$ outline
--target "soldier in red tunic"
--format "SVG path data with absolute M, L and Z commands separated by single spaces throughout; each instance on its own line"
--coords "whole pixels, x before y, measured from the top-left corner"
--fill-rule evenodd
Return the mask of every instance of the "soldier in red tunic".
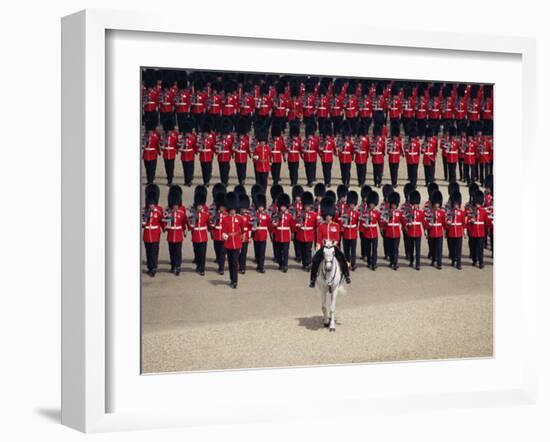
M 451 265 L 456 267 L 460 271 L 462 268 L 461 264 L 462 250 L 462 244 L 463 236 L 465 233 L 464 229 L 466 225 L 466 219 L 465 212 L 461 207 L 462 200 L 461 193 L 455 190 L 450 196 L 450 207 L 447 211 L 446 209 L 445 222 L 446 235 L 448 239 L 448 244 L 451 261 Z
M 358 184 L 359 187 L 363 187 L 365 183 L 366 178 L 367 166 L 368 157 L 370 149 L 370 139 L 368 135 L 367 127 L 363 123 L 359 123 L 357 131 L 358 135 L 357 141 L 355 145 L 354 156 L 354 160 L 356 165 L 356 169 Z
M 409 201 L 410 199 L 411 208 L 404 215 L 402 219 L 403 227 L 407 234 L 407 237 L 410 243 L 410 247 L 409 266 L 412 267 L 414 266 L 416 270 L 420 270 L 420 261 L 421 247 L 422 231 L 424 220 L 424 211 L 419 207 L 421 198 L 420 193 L 415 190 L 410 194 Z
M 361 88 L 359 106 L 359 124 L 364 127 L 367 134 L 372 121 L 373 113 L 373 105 L 372 98 L 369 93 L 369 82 L 365 80 L 361 82 Z
M 268 180 L 268 176 L 270 168 L 271 152 L 268 143 L 268 136 L 267 127 L 258 125 L 255 131 L 255 136 L 258 142 L 252 154 L 256 177 L 256 184 L 260 185 L 265 189 L 267 189 Z
M 301 185 L 296 185 L 292 187 L 291 195 L 292 201 L 289 210 L 290 213 L 294 219 L 294 220 L 298 220 L 301 215 L 303 210 L 302 197 L 304 190 Z M 301 255 L 301 249 L 298 243 L 294 234 L 293 239 L 295 254 L 295 262 L 301 262 L 302 258 Z
M 316 161 L 320 142 L 319 138 L 315 133 L 316 127 L 314 122 L 310 122 L 305 129 L 306 140 L 303 142 L 301 155 L 303 159 L 305 168 L 307 184 L 311 188 L 316 179 Z
M 397 124 L 391 126 L 391 138 L 386 138 L 386 147 L 385 149 L 387 153 L 389 167 L 390 171 L 391 183 L 394 189 L 397 188 L 397 183 L 399 166 L 402 155 L 403 157 L 402 143 L 402 139 L 400 135 L 399 125 Z
M 145 128 L 147 132 L 142 141 L 142 150 L 143 152 L 142 157 L 146 171 L 147 180 L 147 184 L 152 184 L 155 180 L 157 160 L 160 153 L 160 136 L 156 129 L 155 124 L 147 120 Z
M 254 255 L 257 266 L 256 270 L 260 273 L 266 272 L 264 266 L 265 260 L 266 245 L 269 231 L 270 221 L 270 217 L 266 210 L 266 198 L 265 193 L 261 192 L 253 195 L 254 211 L 251 222 L 252 237 L 254 242 Z
M 166 133 L 166 131 L 170 130 L 167 125 L 169 123 L 171 127 L 175 126 L 175 113 L 177 89 L 176 72 L 171 70 L 162 71 L 162 89 L 159 110 L 160 123 Z
M 381 187 L 382 180 L 384 167 L 384 162 L 386 142 L 386 138 L 382 134 L 382 126 L 377 125 L 375 124 L 373 131 L 374 138 L 370 146 L 370 154 L 373 167 L 373 174 L 374 186 Z
M 285 146 L 286 161 L 287 161 L 291 186 L 298 184 L 298 174 L 300 157 L 302 149 L 302 139 L 300 135 L 300 126 L 298 122 L 295 121 L 290 123 L 289 136 L 286 141 Z
M 423 140 L 421 149 L 423 166 L 424 166 L 425 184 L 427 186 L 434 181 L 435 177 L 435 166 L 437 154 L 438 146 L 438 137 L 434 133 L 430 125 L 426 130 L 426 135 L 424 140 Z
M 353 129 L 356 130 L 359 124 L 359 101 L 357 85 L 357 81 L 352 79 L 348 83 L 346 91 L 345 106 L 344 112 L 346 121 L 349 121 Z
M 337 143 L 337 148 L 341 174 L 342 184 L 349 187 L 351 179 L 351 165 L 355 149 L 355 142 L 352 131 L 351 124 L 346 120 L 341 127 L 341 136 Z
M 228 117 L 224 117 L 221 121 L 221 137 L 218 141 L 216 147 L 216 151 L 220 176 L 220 180 L 226 187 L 229 183 L 230 161 L 232 157 L 235 138 L 233 131 L 233 121 Z
M 357 268 L 356 261 L 356 251 L 358 232 L 359 220 L 360 216 L 359 212 L 356 208 L 358 203 L 358 194 L 354 191 L 350 191 L 347 195 L 346 202 L 346 206 L 339 218 L 339 222 L 342 230 L 344 256 L 351 266 L 351 270 L 353 271 Z
M 321 81 L 318 88 L 318 96 L 316 104 L 316 113 L 317 121 L 319 128 L 320 132 L 324 132 L 330 113 L 330 96 L 328 90 L 328 79 L 324 77 Z M 308 121 L 309 124 L 313 123 L 313 121 Z M 306 124 L 306 129 L 308 127 Z
M 332 169 L 336 147 L 336 140 L 334 136 L 333 127 L 331 122 L 327 122 L 324 128 L 324 133 L 321 133 L 320 143 L 318 152 L 321 163 L 324 183 L 327 187 L 331 187 Z
M 317 91 L 316 92 L 317 83 L 314 78 L 308 78 L 305 85 L 305 94 L 303 97 L 303 102 L 302 106 L 303 112 L 303 123 L 307 126 L 315 117 L 316 113 Z
M 376 207 L 379 202 L 379 196 L 376 191 L 372 191 L 367 194 L 365 204 L 361 208 L 359 222 L 359 230 L 362 244 L 364 241 L 365 257 L 367 262 L 367 266 L 374 271 L 377 267 L 378 232 L 380 219 L 380 211 Z
M 185 237 L 185 229 L 187 224 L 186 211 L 182 203 L 182 190 L 177 184 L 170 187 L 168 195 L 168 207 L 164 210 L 162 222 L 163 231 L 167 232 L 167 240 L 169 249 L 171 268 L 171 272 L 178 276 L 181 272 L 182 254 L 182 244 Z
M 221 118 L 223 102 L 222 85 L 219 81 L 215 80 L 211 82 L 209 95 L 206 106 L 207 107 L 206 112 L 210 118 L 212 122 L 212 126 L 216 132 L 220 132 L 220 118 Z
M 471 249 L 470 254 L 472 258 L 472 265 L 474 266 L 479 265 L 480 269 L 484 268 L 484 259 L 483 255 L 484 251 L 484 242 L 488 225 L 489 227 L 490 221 L 486 209 L 483 207 L 485 198 L 484 193 L 480 190 L 476 190 L 473 195 L 472 207 L 468 210 L 466 222 L 469 238 L 471 239 L 470 244 Z
M 164 162 L 168 185 L 170 186 L 173 180 L 175 160 L 177 153 L 179 141 L 179 132 L 174 126 L 174 122 L 170 120 L 166 120 L 164 125 L 166 132 L 161 142 L 161 149 Z
M 410 129 L 409 133 L 410 135 L 410 139 L 408 143 L 404 146 L 404 151 L 407 165 L 407 169 L 408 181 L 415 187 L 416 187 L 418 176 L 418 170 L 420 151 L 420 144 L 421 142 L 418 136 L 418 133 L 414 125 Z
M 195 188 L 193 204 L 186 213 L 187 221 L 187 228 L 191 233 L 191 240 L 193 245 L 194 255 L 194 263 L 197 265 L 195 271 L 204 277 L 205 269 L 206 255 L 208 236 L 209 212 L 205 208 L 207 193 L 206 186 L 200 185 Z
M 238 121 L 237 126 L 237 138 L 234 143 L 232 152 L 235 163 L 237 177 L 239 184 L 244 185 L 246 178 L 246 174 L 248 158 L 251 154 L 251 138 L 247 131 L 247 120 L 241 117 Z
M 404 96 L 403 100 L 402 121 L 405 135 L 410 136 L 409 131 L 415 116 L 416 110 L 416 98 L 413 94 L 413 87 L 410 85 L 406 85 L 403 90 Z
M 155 276 L 158 265 L 159 244 L 161 235 L 163 212 L 162 207 L 158 205 L 160 191 L 156 184 L 149 184 L 145 189 L 145 206 L 142 210 L 142 217 L 143 239 L 146 251 L 146 257 L 148 273 L 151 277 Z
M 175 98 L 175 108 L 177 125 L 180 133 L 185 133 L 185 129 L 189 126 L 192 126 L 192 119 L 191 121 L 190 116 L 192 101 L 192 96 L 191 91 L 188 86 L 187 72 L 183 70 L 178 72 L 176 77 L 177 79 L 178 91 Z
M 302 265 L 302 269 L 305 271 L 310 271 L 311 267 L 312 249 L 312 245 L 315 240 L 315 232 L 317 224 L 317 214 L 313 209 L 314 200 L 311 192 L 307 191 L 302 194 L 302 202 L 303 208 L 295 219 L 296 220 L 295 229 L 295 245 L 297 244 L 300 250 L 299 254 Z
M 194 72 L 192 77 L 193 79 L 193 90 L 191 112 L 191 116 L 193 120 L 196 131 L 199 131 L 201 127 L 203 118 L 204 118 L 207 110 L 208 98 L 208 93 L 206 89 L 206 84 L 200 72 Z M 214 129 L 213 122 L 211 122 L 211 128 Z
M 248 247 L 250 240 L 252 228 L 252 217 L 250 211 L 250 198 L 244 193 L 239 194 L 239 213 L 243 221 L 243 231 L 242 244 L 241 251 L 239 257 L 239 272 L 244 275 L 246 271 L 246 258 L 247 260 Z
M 330 119 L 335 132 L 338 133 L 344 117 L 345 95 L 346 91 L 345 80 L 341 78 L 337 78 L 333 84 L 332 94 L 330 102 Z M 351 128 L 351 122 L 347 122 L 349 123 Z
M 282 192 L 277 199 L 277 212 L 271 217 L 270 228 L 277 253 L 277 260 L 280 270 L 285 273 L 288 271 L 288 262 L 289 246 L 295 227 L 295 221 L 288 209 L 290 206 L 290 196 Z
M 435 190 L 430 195 L 430 205 L 424 209 L 424 228 L 426 236 L 428 240 L 430 250 L 432 251 L 431 258 L 431 267 L 435 264 L 438 270 L 441 270 L 442 266 L 442 253 L 443 239 L 445 228 L 445 211 L 441 208 L 443 200 L 442 194 L 439 190 Z
M 390 262 L 389 265 L 394 270 L 398 270 L 399 249 L 399 245 L 401 233 L 400 228 L 402 224 L 403 216 L 402 211 L 398 208 L 400 200 L 400 195 L 396 192 L 391 192 L 388 197 L 388 205 L 381 209 L 380 226 L 384 238 L 387 243 L 387 251 Z
M 274 122 L 271 128 L 270 152 L 271 154 L 271 173 L 272 179 L 274 184 L 278 184 L 280 180 L 281 167 L 284 157 L 285 146 L 284 139 L 281 135 L 281 128 L 278 123 Z
M 221 236 L 223 241 L 224 249 L 227 254 L 227 258 L 230 277 L 230 285 L 233 290 L 237 288 L 239 268 L 239 257 L 241 252 L 243 235 L 245 234 L 245 224 L 241 216 L 237 212 L 239 208 L 239 200 L 236 192 L 228 192 L 225 196 L 225 205 L 227 209 L 227 213 L 221 222 Z
M 216 146 L 217 138 L 216 134 L 212 129 L 211 120 L 206 118 L 202 125 L 202 131 L 198 150 L 204 186 L 209 186 L 212 173 L 212 163 Z
M 198 149 L 197 135 L 192 130 L 192 126 L 189 120 L 185 120 L 181 127 L 181 138 L 179 142 L 179 151 L 181 154 L 180 159 L 181 159 L 184 178 L 184 184 L 189 187 L 192 183 L 194 176 L 195 157 Z

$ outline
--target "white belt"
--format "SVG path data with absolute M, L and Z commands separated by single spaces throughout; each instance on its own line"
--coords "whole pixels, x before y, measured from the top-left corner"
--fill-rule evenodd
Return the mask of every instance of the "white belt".
M 483 222 L 479 222 L 473 221 L 472 224 L 482 225 L 486 223 Z
M 387 226 L 398 226 L 401 224 L 397 223 L 388 223 Z
M 466 152 L 465 155 L 475 155 L 475 153 L 470 153 L 472 152 L 468 153 L 470 152 Z
M 326 153 L 331 153 L 334 151 L 330 150 L 324 150 L 321 152 Z
M 410 152 L 408 153 L 406 154 L 411 156 L 414 155 L 418 155 L 418 153 L 416 152 Z
M 173 147 L 164 147 L 165 150 L 175 150 L 175 148 Z
M 377 227 L 377 224 L 364 224 L 365 227 Z
M 158 149 L 155 148 L 144 148 L 144 150 L 149 151 L 153 151 Z
M 351 152 L 342 151 L 344 152 L 339 152 L 340 154 L 345 155 L 351 154 Z
M 261 227 L 256 227 L 256 230 L 267 230 L 267 227 L 263 226 L 259 226 Z
M 315 153 L 315 151 L 311 150 L 304 150 L 303 153 Z
M 449 225 L 454 226 L 462 226 L 462 223 L 449 223 Z
M 221 226 L 215 226 L 214 228 L 218 230 L 222 229 L 221 228 Z
M 219 154 L 230 153 L 230 151 L 225 150 L 223 151 L 216 152 Z
M 371 155 L 380 155 L 383 153 L 379 152 L 371 152 Z
M 358 226 L 355 224 L 351 225 L 347 224 L 349 225 L 343 225 L 344 228 L 354 228 Z
M 166 229 L 171 230 L 181 230 L 182 228 L 182 226 L 173 226 L 171 227 L 166 227 Z
M 191 150 L 191 153 L 194 149 L 189 148 L 187 149 L 183 149 L 180 151 L 185 152 L 190 152 Z
M 158 226 L 144 226 L 145 229 L 157 229 L 160 227 Z
M 313 230 L 313 227 L 300 227 L 301 230 Z
M 419 225 L 422 223 L 418 222 L 411 222 L 407 223 L 407 225 Z
M 205 230 L 208 228 L 204 226 L 202 227 L 193 227 L 193 230 L 198 231 Z
M 230 104 L 225 104 L 225 107 L 234 107 L 234 105 Z
M 440 223 L 434 223 L 430 225 L 432 227 L 439 226 L 443 225 Z
M 277 230 L 290 230 L 290 227 L 277 227 Z

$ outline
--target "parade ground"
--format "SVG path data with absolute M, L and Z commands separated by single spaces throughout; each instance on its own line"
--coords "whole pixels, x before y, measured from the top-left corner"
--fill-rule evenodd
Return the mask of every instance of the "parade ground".
M 282 273 L 271 259 L 272 249 L 269 240 L 266 251 L 266 274 L 255 272 L 252 242 L 250 242 L 246 275 L 239 274 L 238 290 L 230 289 L 228 270 L 223 276 L 217 274 L 212 241 L 208 245 L 206 273 L 201 277 L 194 270 L 192 245 L 188 234 L 183 246 L 183 270 L 180 276 L 171 275 L 166 237 L 161 238 L 158 273 L 153 279 L 146 274 L 145 252 L 142 244 L 141 291 L 142 332 L 142 373 L 317 365 L 459 358 L 491 357 L 493 353 L 493 261 L 490 250 L 485 250 L 486 268 L 473 267 L 468 257 L 468 241 L 463 240 L 463 270 L 451 268 L 444 240 L 444 262 L 441 270 L 431 267 L 427 257 L 427 241 L 423 237 L 421 271 L 410 268 L 404 257 L 404 241 L 400 242 L 400 269 L 393 271 L 384 259 L 381 238 L 379 242 L 378 270 L 372 272 L 360 258 L 359 240 L 357 247 L 358 269 L 351 273 L 352 283 L 346 286 L 347 294 L 338 297 L 336 312 L 337 326 L 335 334 L 323 327 L 319 290 L 308 288 L 309 277 L 294 260 L 294 249 L 291 243 L 288 273 Z M 184 206 L 192 205 L 195 184 L 202 184 L 200 164 L 196 161 L 194 187 L 184 187 L 180 159 L 176 161 L 175 183 L 182 185 Z M 161 190 L 159 205 L 166 206 L 168 193 L 163 162 L 159 157 L 156 182 Z M 448 183 L 444 181 L 441 159 L 438 155 L 436 178 L 446 202 Z M 406 163 L 402 160 L 399 173 L 398 191 L 403 202 L 403 186 L 406 182 Z M 423 169 L 420 164 L 418 186 L 424 204 L 427 198 Z M 282 167 L 282 183 L 287 193 L 291 192 L 287 166 L 285 162 Z M 331 191 L 340 183 L 339 163 L 335 160 Z M 212 185 L 220 179 L 215 159 L 208 199 L 210 204 Z M 253 165 L 249 161 L 247 187 L 249 194 L 253 179 Z M 352 189 L 358 191 L 355 168 L 352 164 Z M 237 183 L 233 161 L 229 189 Z M 367 184 L 372 186 L 372 166 L 369 158 Z M 385 163 L 383 184 L 389 183 L 389 168 Z M 468 189 L 461 184 L 463 203 L 468 201 Z M 322 180 L 321 165 L 318 161 L 317 180 Z M 300 184 L 304 186 L 303 164 L 300 170 Z M 146 182 L 142 166 L 142 193 Z M 268 189 L 267 200 L 271 203 Z

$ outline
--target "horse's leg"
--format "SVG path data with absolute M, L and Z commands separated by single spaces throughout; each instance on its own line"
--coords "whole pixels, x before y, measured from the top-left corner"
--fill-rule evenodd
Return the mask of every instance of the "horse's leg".
M 328 291 L 325 289 L 321 291 L 321 298 L 323 317 L 323 323 L 325 327 L 328 327 L 329 323 L 330 320 L 328 316 L 327 301 L 327 297 Z
M 335 311 L 338 288 L 332 288 L 330 292 L 331 292 L 331 297 L 330 316 L 330 320 L 329 331 L 335 331 Z

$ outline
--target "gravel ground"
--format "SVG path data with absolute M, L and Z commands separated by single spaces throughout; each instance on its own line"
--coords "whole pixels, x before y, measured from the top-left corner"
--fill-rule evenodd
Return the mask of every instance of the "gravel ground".
M 390 270 L 382 258 L 376 272 L 366 269 L 361 261 L 346 294 L 337 300 L 337 332 L 329 333 L 322 325 L 319 292 L 307 287 L 308 277 L 292 259 L 287 274 L 280 273 L 271 261 L 271 245 L 267 249 L 268 260 L 265 275 L 256 273 L 251 258 L 253 253 L 250 246 L 247 274 L 239 276 L 238 290 L 230 290 L 228 271 L 223 277 L 215 273 L 214 254 L 210 243 L 207 257 L 207 273 L 203 278 L 193 272 L 191 243 L 187 237 L 184 246 L 184 271 L 178 278 L 169 273 L 168 247 L 163 237 L 160 249 L 159 273 L 153 279 L 142 273 L 142 367 L 144 373 L 241 368 L 293 366 L 491 356 L 493 352 L 493 332 L 492 259 L 486 250 L 487 266 L 482 270 L 470 266 L 469 260 L 464 258 L 462 271 L 451 268 L 448 261 L 440 271 L 428 266 L 426 241 L 422 242 L 422 268 L 419 272 L 408 267 L 402 257 L 399 271 Z M 167 191 L 163 163 L 158 161 L 157 180 L 161 189 L 161 205 L 165 205 Z M 442 179 L 442 166 L 439 162 L 436 173 L 446 199 L 446 185 Z M 401 165 L 398 191 L 402 192 L 406 169 L 404 161 Z M 193 188 L 184 187 L 184 202 L 187 206 L 192 200 Z M 182 184 L 181 164 L 176 164 L 176 183 Z M 283 186 L 290 193 L 285 163 L 283 167 Z M 339 180 L 339 166 L 335 162 L 333 191 Z M 217 181 L 217 166 L 215 162 L 212 183 Z M 367 179 L 372 182 L 372 170 L 369 162 Z M 386 163 L 384 184 L 390 178 Z M 236 183 L 233 164 L 230 183 Z M 422 185 L 420 189 L 424 201 L 428 197 Z M 467 189 L 463 188 L 463 199 L 467 198 Z M 196 171 L 200 179 L 200 168 L 197 162 Z M 467 255 L 467 240 L 462 251 Z M 249 163 L 249 176 L 254 173 Z M 424 177 L 420 166 L 419 179 Z M 322 176 L 319 163 L 318 178 Z

